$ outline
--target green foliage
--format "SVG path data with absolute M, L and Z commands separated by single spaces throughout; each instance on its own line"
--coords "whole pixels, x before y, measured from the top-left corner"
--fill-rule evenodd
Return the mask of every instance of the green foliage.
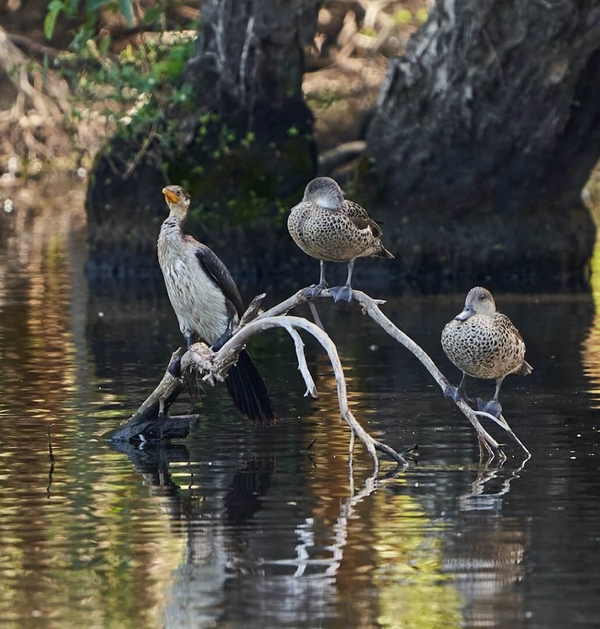
M 407 9 L 402 9 L 395 12 L 392 16 L 396 23 L 401 24 L 407 24 L 411 22 L 413 18 L 413 15 L 411 11 Z
M 71 84 L 76 101 L 72 113 L 73 122 L 83 118 L 86 114 L 94 116 L 100 115 L 124 138 L 148 134 L 170 105 L 186 106 L 192 99 L 192 87 L 178 85 L 186 61 L 194 55 L 195 42 L 188 37 L 168 44 L 162 44 L 160 38 L 147 38 L 134 47 L 129 45 L 117 55 L 110 54 L 111 36 L 98 32 L 98 15 L 100 10 L 121 11 L 128 23 L 134 21 L 131 10 L 132 0 L 88 0 L 85 4 L 85 21 L 75 32 L 68 51 L 58 57 L 60 71 Z M 46 35 L 51 36 L 54 31 L 57 17 L 60 13 L 72 18 L 84 3 L 80 0 L 52 0 L 48 6 L 45 28 Z M 162 8 L 157 6 L 146 9 L 144 21 L 155 22 L 163 16 Z M 159 141 L 168 143 L 169 131 L 173 124 L 166 121 L 163 127 L 164 133 L 155 135 Z M 195 30 L 195 25 L 189 27 Z
M 81 0 L 52 0 L 48 6 L 48 12 L 45 18 L 44 25 L 44 34 L 47 39 L 52 39 L 58 17 L 62 13 L 68 18 L 74 18 L 78 13 L 81 7 L 84 7 L 87 16 L 86 23 L 91 22 L 95 24 L 97 20 L 99 10 L 105 8 L 114 11 L 119 10 L 123 15 L 129 27 L 133 26 L 133 9 L 132 0 L 87 0 L 84 2 Z

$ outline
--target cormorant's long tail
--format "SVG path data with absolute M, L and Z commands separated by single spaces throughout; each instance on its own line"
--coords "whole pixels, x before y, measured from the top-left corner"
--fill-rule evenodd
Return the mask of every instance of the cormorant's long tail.
M 238 363 L 230 369 L 226 381 L 229 393 L 237 409 L 252 421 L 258 423 L 268 423 L 272 424 L 276 422 L 276 415 L 265 384 L 261 376 L 247 351 L 243 350 L 239 355 Z

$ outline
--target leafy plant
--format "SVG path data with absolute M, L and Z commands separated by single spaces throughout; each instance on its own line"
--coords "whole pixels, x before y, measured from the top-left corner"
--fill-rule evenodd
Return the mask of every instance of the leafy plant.
M 72 18 L 76 16 L 82 5 L 85 5 L 86 14 L 89 20 L 96 22 L 99 10 L 103 8 L 108 8 L 114 11 L 119 10 L 123 15 L 129 27 L 133 26 L 133 7 L 132 0 L 87 0 L 84 2 L 81 0 L 52 0 L 48 6 L 48 12 L 44 21 L 44 34 L 47 39 L 52 39 L 58 17 L 62 13 L 68 18 Z
M 117 55 L 111 52 L 111 37 L 104 32 L 99 33 L 98 20 L 100 10 L 121 11 L 128 23 L 133 23 L 132 0 L 52 0 L 49 5 L 45 25 L 46 36 L 51 37 L 54 32 L 57 18 L 61 13 L 68 17 L 74 17 L 85 4 L 85 21 L 75 32 L 68 51 L 57 58 L 58 68 L 71 85 L 75 101 L 72 113 L 73 121 L 100 114 L 109 126 L 125 138 L 150 132 L 163 144 L 168 144 L 172 125 L 166 119 L 161 126 L 162 134 L 157 133 L 157 121 L 162 118 L 165 110 L 172 103 L 184 108 L 192 99 L 192 88 L 187 85 L 181 86 L 179 80 L 186 62 L 193 56 L 195 44 L 194 39 L 182 37 L 168 44 L 163 43 L 161 37 L 146 37 L 134 45 L 128 45 Z M 147 8 L 144 15 L 144 22 L 157 22 L 163 15 L 163 8 L 158 6 Z

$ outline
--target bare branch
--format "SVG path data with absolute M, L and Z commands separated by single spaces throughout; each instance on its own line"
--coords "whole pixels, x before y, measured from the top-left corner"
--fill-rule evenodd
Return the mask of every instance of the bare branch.
M 496 423 L 504 429 L 511 437 L 524 451 L 528 456 L 528 458 L 532 456 L 531 453 L 522 442 L 516 435 L 512 430 L 507 422 L 502 415 L 498 418 L 491 414 L 483 411 L 473 411 L 476 416 L 482 417 L 490 419 Z
M 243 327 L 244 325 L 258 316 L 262 302 L 266 296 L 266 293 L 263 293 L 253 298 L 251 302 L 240 320 L 239 327 Z
M 383 452 L 403 467 L 408 466 L 405 458 L 388 445 L 374 439 L 358 422 L 349 408 L 346 383 L 341 362 L 335 344 L 322 328 L 304 318 L 286 314 L 292 309 L 309 301 L 303 289 L 286 300 L 259 314 L 264 294 L 255 298 L 243 316 L 239 326 L 228 340 L 216 352 L 203 343 L 195 343 L 181 358 L 181 371 L 187 376 L 193 374 L 211 385 L 226 378 L 228 370 L 236 363 L 240 352 L 254 335 L 273 328 L 281 328 L 287 331 L 294 341 L 299 368 L 307 388 L 307 394 L 317 397 L 317 390 L 307 365 L 303 342 L 297 330 L 302 330 L 312 335 L 326 351 L 335 375 L 340 414 L 351 430 L 349 445 L 349 464 L 352 465 L 354 442 L 357 436 L 372 457 L 375 473 L 379 466 L 377 452 Z M 183 388 L 183 380 L 172 375 L 172 367 L 181 355 L 180 350 L 172 356 L 169 368 L 159 385 L 130 420 L 120 427 L 122 434 L 141 435 L 143 422 L 151 422 L 154 435 L 156 415 L 171 404 Z M 368 314 L 380 327 L 417 357 L 444 392 L 449 383 L 425 351 L 409 337 L 395 326 L 378 308 L 384 301 L 373 299 L 361 291 L 353 290 L 353 297 L 360 305 L 363 313 Z M 487 453 L 488 459 L 506 459 L 501 446 L 482 426 L 478 417 L 491 418 L 510 434 L 529 457 L 530 453 L 514 433 L 503 417 L 495 418 L 486 413 L 475 411 L 464 401 L 460 400 L 455 404 L 470 421 L 477 433 L 482 456 Z M 330 297 L 330 293 L 327 289 L 319 296 Z M 135 420 L 135 429 L 128 425 Z
M 322 323 L 315 305 L 313 301 L 309 301 L 308 303 L 311 314 L 312 314 L 314 323 L 320 328 L 324 330 L 325 329 Z
M 381 311 L 378 306 L 386 302 L 374 299 L 362 291 L 354 290 L 353 297 L 360 305 L 364 313 L 369 315 L 380 327 L 407 349 L 423 364 L 443 391 L 448 387 L 449 382 L 424 350 L 407 335 L 394 325 Z M 478 418 L 478 414 L 464 401 L 460 400 L 455 403 L 473 426 L 479 438 L 484 440 L 484 446 L 488 453 L 501 459 L 505 458 L 501 446 L 483 427 Z M 304 294 L 304 288 L 291 297 L 263 313 L 257 318 L 276 316 L 287 313 L 293 308 L 310 300 Z M 500 417 L 499 422 L 524 451 L 530 457 L 530 452 L 516 436 L 504 418 Z M 327 298 L 331 297 L 329 290 L 324 290 L 318 298 Z
M 220 373 L 226 365 L 231 363 L 231 353 L 237 355 L 253 335 L 261 331 L 277 327 L 301 329 L 311 334 L 323 347 L 327 353 L 333 368 L 337 386 L 338 401 L 341 415 L 351 429 L 354 435 L 359 438 L 373 459 L 375 471 L 377 471 L 379 464 L 376 452 L 378 450 L 385 453 L 401 465 L 407 466 L 406 460 L 392 448 L 373 439 L 358 422 L 350 410 L 348 404 L 346 385 L 342 367 L 336 347 L 330 337 L 315 324 L 301 317 L 289 316 L 265 316 L 274 309 L 271 309 L 235 333 L 219 351 L 213 356 L 213 368 Z M 283 308 L 285 309 L 291 300 L 285 300 Z
M 292 328 L 287 328 L 287 330 L 294 342 L 298 361 L 298 366 L 307 387 L 307 391 L 305 392 L 304 397 L 310 396 L 314 398 L 318 398 L 318 394 L 316 386 L 308 368 L 304 351 L 304 344 L 300 336 L 296 330 Z
M 381 311 L 373 299 L 361 291 L 354 290 L 353 295 L 354 299 L 359 302 L 364 312 L 370 316 L 380 327 L 412 353 L 426 368 L 443 391 L 451 384 L 440 371 L 426 352 L 407 335 L 396 327 Z M 455 403 L 471 423 L 477 432 L 478 436 L 482 437 L 496 455 L 500 454 L 501 448 L 497 441 L 485 430 L 468 404 L 464 400 L 460 400 Z

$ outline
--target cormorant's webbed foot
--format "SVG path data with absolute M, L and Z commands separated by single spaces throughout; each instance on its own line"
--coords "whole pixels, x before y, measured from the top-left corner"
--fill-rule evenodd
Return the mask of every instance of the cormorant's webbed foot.
M 477 402 L 478 410 L 488 413 L 492 415 L 497 418 L 499 418 L 502 412 L 502 406 L 498 401 L 493 399 L 488 402 L 479 398 L 478 397 Z
M 335 302 L 342 301 L 352 302 L 353 293 L 352 286 L 348 285 L 333 287 L 329 290 Z
M 211 347 L 212 351 L 215 352 L 221 349 L 226 342 L 231 338 L 232 332 L 230 326 L 228 326 L 225 332 L 221 336 Z
M 325 290 L 329 287 L 327 283 L 318 283 L 320 284 L 310 286 L 303 291 L 303 297 L 310 298 L 314 298 L 318 296 Z
M 173 358 L 169 364 L 167 369 L 171 376 L 175 378 L 180 378 L 182 374 L 181 367 L 181 357 Z

